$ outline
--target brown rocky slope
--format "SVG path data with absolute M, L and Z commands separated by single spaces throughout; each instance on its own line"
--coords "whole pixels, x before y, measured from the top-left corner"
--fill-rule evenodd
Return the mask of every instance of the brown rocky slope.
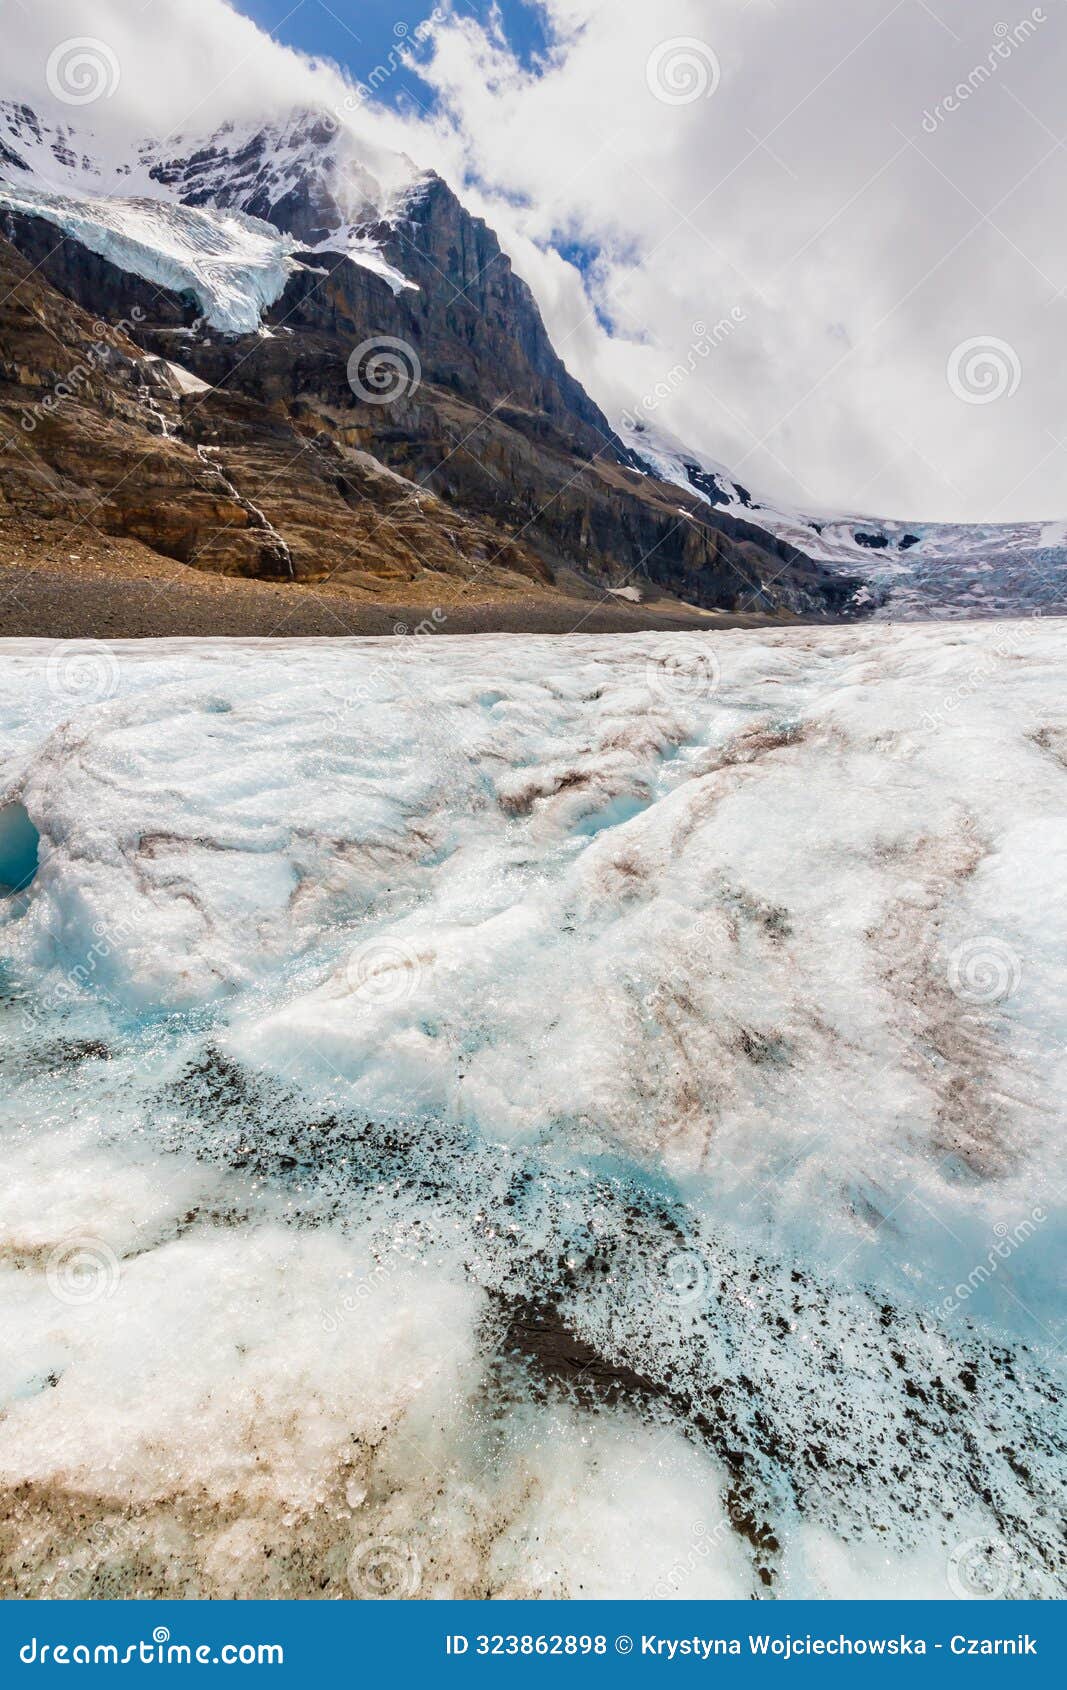
M 255 580 L 287 591 L 309 589 L 332 609 L 437 609 L 442 627 L 485 626 L 471 611 L 495 604 L 500 626 L 596 626 L 701 625 L 708 612 L 821 618 L 848 615 L 858 582 L 829 571 L 765 532 L 714 511 L 698 494 L 655 479 L 623 444 L 553 351 L 532 297 L 483 222 L 470 216 L 445 183 L 430 175 L 410 198 L 403 219 L 367 226 L 382 253 L 415 284 L 399 291 L 340 252 L 299 253 L 287 287 L 256 334 L 225 334 L 203 322 L 194 299 L 159 288 L 89 251 L 45 217 L 7 210 L 0 217 L 0 556 L 25 608 L 29 586 L 91 560 L 98 581 L 111 565 L 128 579 L 135 547 L 146 579 L 167 559 L 172 586 Z M 385 339 L 408 349 L 416 372 L 389 394 L 376 392 L 376 369 L 349 361 L 356 346 Z M 204 169 L 179 162 L 170 170 L 191 203 L 206 196 Z M 643 601 L 640 610 L 612 596 L 622 587 Z M 252 632 L 262 624 L 259 608 L 238 622 Z

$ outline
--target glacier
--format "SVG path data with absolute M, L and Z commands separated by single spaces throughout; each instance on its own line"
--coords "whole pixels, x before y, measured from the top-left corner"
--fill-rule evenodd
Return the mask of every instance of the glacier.
M 867 584 L 856 601 L 877 620 L 943 620 L 1064 614 L 1067 609 L 1067 524 L 1061 520 L 986 524 L 914 521 L 811 507 L 803 511 L 741 485 L 734 470 L 685 446 L 658 423 L 627 414 L 617 422 L 619 436 L 644 465 L 662 479 L 701 495 L 721 513 L 765 530 L 812 558 L 849 574 L 861 574 Z
M 43 123 L 31 109 L 9 100 L 0 103 L 0 208 L 42 217 L 121 269 L 196 300 L 206 322 L 223 333 L 257 332 L 264 309 L 278 301 L 294 268 L 292 253 L 338 251 L 383 280 L 395 295 L 417 286 L 386 260 L 373 230 L 383 221 L 402 217 L 407 200 L 426 178 L 405 155 L 388 152 L 325 114 L 296 110 L 283 122 L 263 126 L 228 123 L 210 137 L 173 136 L 139 143 L 134 164 L 96 134 Z M 262 204 L 282 202 L 312 172 L 320 185 L 322 221 L 329 227 L 313 241 L 238 209 L 234 198 L 248 187 L 252 169 Z M 174 158 L 169 148 L 190 147 L 189 158 Z
M 0 1202 L 0 1299 L 10 1341 L 0 1374 L 0 1474 L 21 1500 L 2 1528 L 21 1595 L 1048 1596 L 1062 1593 L 1062 1171 L 1067 833 L 1067 623 L 1037 617 L 1008 622 L 558 638 L 513 636 L 317 641 L 0 642 L 0 805 L 22 805 L 39 834 L 37 875 L 22 896 L 0 900 L 5 1186 Z
M 279 299 L 296 264 L 290 256 L 299 244 L 269 224 L 239 211 L 198 208 L 151 198 L 92 198 L 0 180 L 0 208 L 43 218 L 119 268 L 179 294 L 193 295 L 206 322 L 225 332 L 246 333 L 258 331 L 263 309 Z

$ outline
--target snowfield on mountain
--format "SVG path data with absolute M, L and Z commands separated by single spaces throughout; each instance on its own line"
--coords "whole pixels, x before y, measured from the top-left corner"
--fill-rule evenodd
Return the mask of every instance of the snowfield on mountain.
M 89 249 L 124 270 L 167 289 L 193 295 L 205 320 L 217 328 L 237 333 L 258 331 L 263 308 L 278 299 L 294 266 L 289 257 L 297 243 L 261 221 L 239 212 L 213 212 L 145 198 L 80 198 L 0 182 L 0 207 L 45 218 Z
M 700 494 L 718 511 L 761 527 L 816 560 L 865 576 L 869 584 L 868 606 L 876 620 L 914 620 L 1054 614 L 1067 610 L 1067 522 L 1060 520 L 1006 523 L 960 524 L 904 520 L 820 510 L 801 512 L 743 486 L 737 472 L 695 453 L 653 423 L 627 418 L 620 425 L 620 437 L 663 479 Z

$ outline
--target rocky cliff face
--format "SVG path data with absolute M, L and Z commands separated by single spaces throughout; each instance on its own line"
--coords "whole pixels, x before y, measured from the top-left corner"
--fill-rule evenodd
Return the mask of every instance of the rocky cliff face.
M 279 407 L 197 382 L 185 368 L 146 352 L 133 335 L 148 335 L 140 305 L 124 302 L 124 324 L 113 326 L 89 314 L 48 284 L 5 240 L 0 243 L 0 522 L 61 520 L 66 541 L 75 549 L 93 534 L 135 538 L 162 555 L 208 571 L 265 578 L 315 581 L 340 574 L 368 586 L 428 574 L 465 580 L 480 566 L 487 584 L 512 589 L 548 578 L 535 552 L 489 524 L 472 519 L 326 432 L 306 429 Z M 48 263 L 65 275 L 74 271 L 81 288 L 115 280 L 95 264 L 81 271 L 75 254 L 53 253 Z
M 58 230 L 46 203 L 37 216 L 13 209 L 0 213 L 0 231 L 32 267 L 0 318 L 0 359 L 12 393 L 0 397 L 18 437 L 17 408 L 30 388 L 40 405 L 64 370 L 32 325 L 50 314 L 51 332 L 76 359 L 89 328 L 54 303 L 59 294 L 105 324 L 122 326 L 94 378 L 92 415 L 81 400 L 48 409 L 2 464 L 8 501 L 40 497 L 47 480 L 99 499 L 109 524 L 172 557 L 214 570 L 321 580 L 349 571 L 402 575 L 445 569 L 485 579 L 665 590 L 699 606 L 774 613 L 847 615 L 859 581 L 817 565 L 792 546 L 709 506 L 699 493 L 660 481 L 620 439 L 555 353 L 529 290 L 485 224 L 469 214 L 445 182 L 385 157 L 360 158 L 327 116 L 304 113 L 254 132 L 228 132 L 165 158 L 145 145 L 120 188 L 250 213 L 305 243 L 257 334 L 223 334 L 204 320 L 196 288 L 162 288 Z M 22 109 L 0 173 L 64 171 L 64 192 L 99 192 L 109 179 L 67 135 L 53 136 Z M 169 391 L 154 357 L 182 367 L 207 386 L 194 394 Z M 133 493 L 122 472 L 146 435 L 152 439 L 148 472 L 138 469 Z M 25 457 L 36 472 L 18 492 L 9 483 Z

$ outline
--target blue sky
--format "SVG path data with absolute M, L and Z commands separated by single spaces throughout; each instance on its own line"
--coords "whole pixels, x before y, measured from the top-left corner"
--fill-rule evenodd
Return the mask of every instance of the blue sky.
M 251 17 L 283 44 L 335 61 L 360 81 L 377 64 L 388 62 L 387 55 L 398 46 L 397 26 L 401 24 L 400 37 L 413 33 L 440 0 L 236 0 L 236 9 Z M 459 18 L 466 14 L 487 25 L 495 18 L 516 55 L 527 65 L 546 47 L 540 9 L 534 0 L 449 0 L 448 9 Z M 411 101 L 424 110 L 432 106 L 433 94 L 418 77 L 401 70 L 380 88 L 380 99 L 401 107 Z

